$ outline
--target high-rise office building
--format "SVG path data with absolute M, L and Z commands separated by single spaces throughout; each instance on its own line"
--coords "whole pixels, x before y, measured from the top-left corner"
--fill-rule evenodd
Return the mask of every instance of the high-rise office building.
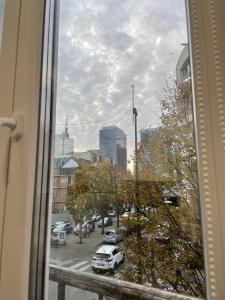
M 188 44 L 186 44 L 181 53 L 178 59 L 176 67 L 177 81 L 178 87 L 180 84 L 181 90 L 185 91 L 183 90 L 185 89 L 184 85 L 185 83 L 188 84 L 190 89 L 191 89 L 190 81 L 191 79 L 191 66 L 190 59 L 189 48 Z M 177 97 L 177 99 L 176 104 L 180 114 L 183 114 L 184 118 L 189 121 L 192 122 L 193 118 L 192 99 L 191 92 L 189 97 Z
M 140 141 L 143 142 L 146 140 L 148 140 L 153 139 L 156 135 L 160 135 L 159 134 L 161 127 L 157 127 L 155 128 L 149 128 L 141 129 L 140 132 Z
M 103 127 L 99 132 L 99 145 L 100 153 L 104 156 L 108 157 L 112 163 L 113 165 L 117 166 L 122 169 L 125 170 L 127 169 L 127 137 L 125 133 L 119 128 L 116 126 L 109 126 L 107 127 Z
M 178 59 L 176 66 L 176 75 L 178 84 L 180 84 L 185 81 L 189 79 L 190 79 L 191 73 L 190 56 L 189 52 L 189 48 L 188 44 L 186 44 L 183 49 Z

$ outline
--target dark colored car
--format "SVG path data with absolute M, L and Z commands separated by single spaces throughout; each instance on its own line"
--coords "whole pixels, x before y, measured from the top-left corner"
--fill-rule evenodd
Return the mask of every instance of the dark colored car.
M 95 229 L 95 221 L 93 220 L 89 220 L 88 219 L 87 224 L 89 224 L 90 232 L 93 232 Z
M 108 217 L 104 217 L 104 227 L 109 226 L 110 226 L 114 223 L 113 222 L 112 218 Z M 102 227 L 102 220 L 100 220 L 98 224 L 98 227 Z

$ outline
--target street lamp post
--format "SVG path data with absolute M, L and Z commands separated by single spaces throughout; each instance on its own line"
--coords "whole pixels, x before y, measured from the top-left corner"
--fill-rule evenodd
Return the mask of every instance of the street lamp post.
M 138 204 L 138 198 L 139 194 L 138 183 L 138 149 L 137 144 L 138 146 L 137 139 L 137 119 L 138 113 L 136 107 L 134 107 L 134 86 L 132 83 L 131 88 L 132 88 L 132 92 L 133 110 L 133 117 L 135 129 L 135 196 L 137 204 Z
M 139 184 L 138 179 L 139 181 L 138 174 L 139 170 L 138 165 L 138 152 L 137 133 L 137 117 L 138 115 L 136 107 L 134 107 L 134 85 L 132 84 L 131 86 L 132 90 L 133 110 L 133 115 L 135 128 L 135 209 L 137 213 L 138 223 L 136 227 L 136 233 L 137 241 L 140 247 L 142 247 L 142 236 L 141 232 L 140 215 L 139 193 Z M 142 262 L 140 257 L 139 256 L 138 263 L 138 268 L 137 270 L 138 274 L 137 279 L 139 284 L 142 284 Z

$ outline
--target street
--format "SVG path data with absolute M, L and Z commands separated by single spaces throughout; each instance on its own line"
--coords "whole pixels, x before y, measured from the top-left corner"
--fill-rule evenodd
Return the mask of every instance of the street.
M 92 258 L 96 251 L 102 244 L 102 239 L 101 228 L 98 228 L 96 222 L 96 228 L 87 238 L 83 238 L 82 244 L 79 244 L 79 236 L 75 236 L 73 233 L 67 235 L 66 240 L 66 245 L 56 248 L 51 246 L 50 257 L 50 264 L 65 267 L 71 269 L 80 271 L 93 273 L 91 265 Z M 74 299 L 83 300 L 91 300 L 98 299 L 98 295 L 85 291 L 79 290 L 75 288 L 70 287 L 66 287 L 66 296 L 65 300 L 76 300 Z M 49 282 L 49 288 L 48 299 L 53 300 L 57 299 L 57 284 L 54 282 Z M 106 276 L 113 276 L 108 272 L 106 273 L 101 273 L 101 275 Z M 111 226 L 105 228 L 105 231 L 115 227 Z M 117 270 L 123 266 L 121 265 Z

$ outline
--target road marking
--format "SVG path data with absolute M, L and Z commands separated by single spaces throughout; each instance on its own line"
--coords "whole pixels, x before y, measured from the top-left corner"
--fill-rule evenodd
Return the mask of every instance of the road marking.
M 59 266 L 63 266 L 67 264 L 75 262 L 74 261 L 74 260 L 60 261 L 54 259 L 50 259 L 50 263 L 53 263 L 59 265 Z
M 64 266 L 66 265 L 74 262 L 74 259 L 70 260 L 63 261 L 62 260 L 61 265 Z
M 85 266 L 79 269 L 79 271 L 84 271 L 90 268 L 92 266 L 88 264 L 88 265 Z
M 91 266 L 88 261 L 84 261 L 74 264 L 71 263 L 74 263 L 74 260 L 60 261 L 54 259 L 50 259 L 50 264 L 54 264 L 60 266 L 64 266 L 70 264 L 72 264 L 71 266 L 66 266 L 67 268 L 74 269 L 79 269 L 79 271 L 84 271 L 90 268 Z M 85 265 L 86 264 L 88 263 L 88 265 Z M 78 268 L 81 267 L 80 269 Z M 84 264 L 85 266 L 83 266 Z
M 71 269 L 76 269 L 81 266 L 87 263 L 87 261 L 83 261 L 74 265 L 70 266 Z
M 59 264 L 60 262 L 61 261 L 53 260 L 55 259 L 50 259 L 50 264 Z

